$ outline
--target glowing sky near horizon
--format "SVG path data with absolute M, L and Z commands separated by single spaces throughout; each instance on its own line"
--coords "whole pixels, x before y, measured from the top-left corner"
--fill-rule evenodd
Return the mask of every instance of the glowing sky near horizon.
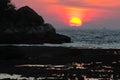
M 16 5 L 18 8 L 27 5 L 29 6 L 39 13 L 44 18 L 46 22 L 48 22 L 52 24 L 57 28 L 64 28 L 68 26 L 70 26 L 70 20 L 75 17 L 80 19 L 81 20 L 83 24 L 82 23 L 81 27 L 88 28 L 105 28 L 103 27 L 110 28 L 120 28 L 120 9 L 120 0 L 12 0 L 12 3 Z

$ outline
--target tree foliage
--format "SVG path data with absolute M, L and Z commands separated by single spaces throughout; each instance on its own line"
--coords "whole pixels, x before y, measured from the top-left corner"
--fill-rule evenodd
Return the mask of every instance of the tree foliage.
M 0 12 L 4 11 L 15 8 L 11 3 L 11 0 L 0 0 Z

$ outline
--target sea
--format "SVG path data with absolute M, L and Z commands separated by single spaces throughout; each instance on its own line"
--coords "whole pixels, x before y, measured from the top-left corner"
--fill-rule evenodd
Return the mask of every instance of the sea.
M 120 49 L 120 30 L 116 30 L 106 29 L 105 28 L 101 29 L 83 29 L 73 28 L 75 29 L 70 29 L 58 30 L 57 32 L 68 36 L 71 37 L 72 41 L 72 43 L 66 43 L 60 45 L 62 46 L 71 47 L 86 48 L 99 48 L 114 49 Z
M 71 36 L 72 41 L 71 43 L 55 44 L 44 44 L 44 46 L 58 46 L 69 47 L 84 48 L 95 48 L 110 49 L 120 49 L 120 30 L 103 29 L 83 29 L 73 28 L 75 29 L 71 28 L 73 29 L 58 29 L 57 32 L 58 33 L 69 36 L 70 38 Z

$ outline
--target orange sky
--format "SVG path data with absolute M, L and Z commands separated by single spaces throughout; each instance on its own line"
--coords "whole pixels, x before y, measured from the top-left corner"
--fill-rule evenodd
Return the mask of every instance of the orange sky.
M 12 0 L 12 3 L 16 5 L 17 7 L 21 7 L 27 5 L 29 6 L 39 13 L 44 18 L 46 22 L 52 23 L 55 27 L 60 28 L 64 28 L 68 26 L 71 18 L 76 17 L 80 18 L 83 22 L 83 23 L 82 27 L 87 28 L 98 28 L 102 27 L 113 28 L 114 25 L 114 28 L 120 28 L 120 10 L 119 12 L 120 6 L 120 0 Z

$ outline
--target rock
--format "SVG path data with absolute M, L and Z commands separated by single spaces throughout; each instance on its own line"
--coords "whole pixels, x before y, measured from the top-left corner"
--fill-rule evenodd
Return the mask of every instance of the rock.
M 21 15 L 22 13 L 22 16 L 26 18 L 28 21 L 33 22 L 34 22 L 39 25 L 43 25 L 44 23 L 44 19 L 35 12 L 34 10 L 27 6 L 26 6 L 24 7 L 23 7 L 17 10 Z
M 46 36 L 45 39 L 46 41 L 47 39 L 46 43 L 57 43 L 58 44 L 63 43 L 67 43 L 71 42 L 71 38 L 67 36 L 59 34 L 55 34 L 51 35 L 50 34 Z
M 45 23 L 44 19 L 34 11 L 34 10 L 27 6 L 21 8 L 17 10 L 14 9 L 10 10 L 9 10 L 6 12 L 4 12 L 4 16 L 0 16 L 0 22 L 3 22 L 1 23 L 0 24 L 0 43 L 2 44 L 6 43 L 11 44 L 33 44 L 50 43 L 60 43 L 71 42 L 71 41 L 70 37 L 63 35 L 58 34 L 53 26 L 54 25 L 48 24 L 50 23 Z
M 51 24 L 47 23 L 43 25 L 44 28 L 44 32 L 48 34 L 56 34 L 56 30 L 55 29 Z
M 71 42 L 71 38 L 65 35 L 57 34 L 56 33 L 57 37 L 58 35 L 57 40 L 61 41 L 61 43 L 66 43 L 64 42 L 69 43 Z

